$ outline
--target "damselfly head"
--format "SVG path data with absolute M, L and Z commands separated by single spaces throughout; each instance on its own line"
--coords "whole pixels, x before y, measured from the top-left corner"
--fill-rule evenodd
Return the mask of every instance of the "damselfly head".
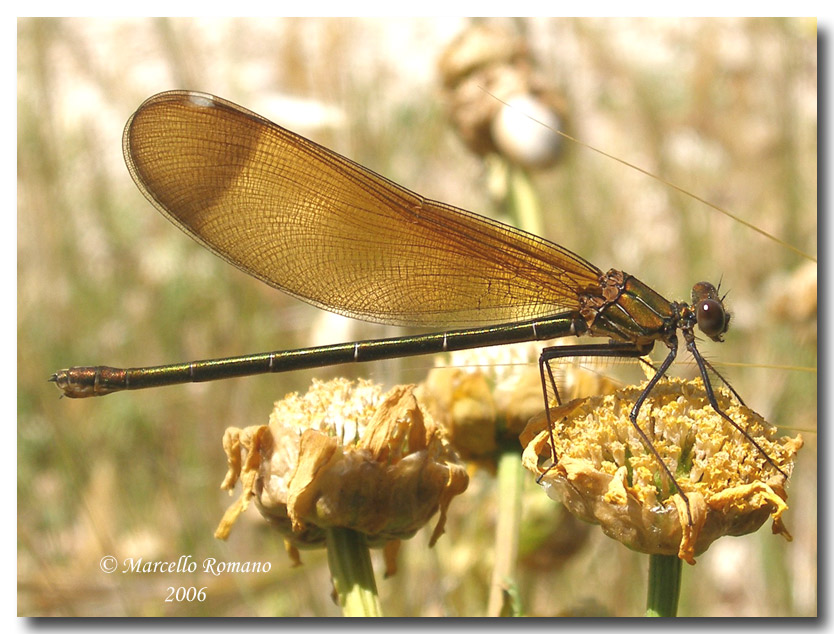
M 699 329 L 707 336 L 715 341 L 724 341 L 722 336 L 728 329 L 731 316 L 725 308 L 716 288 L 708 282 L 699 282 L 692 287 L 692 307 L 695 312 Z

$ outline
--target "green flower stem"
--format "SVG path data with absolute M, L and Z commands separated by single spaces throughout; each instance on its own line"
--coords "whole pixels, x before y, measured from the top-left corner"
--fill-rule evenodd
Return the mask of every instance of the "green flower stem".
M 507 206 L 512 215 L 514 223 L 523 230 L 539 235 L 543 233 L 541 217 L 541 207 L 537 192 L 528 172 L 524 168 L 507 163 L 508 172 L 508 197 Z
M 677 556 L 669 555 L 660 555 L 652 554 L 649 561 L 649 571 L 648 594 L 646 616 L 659 617 L 676 617 L 680 590 L 682 567 L 682 561 Z
M 495 546 L 495 558 L 487 614 L 491 616 L 518 616 L 520 608 L 514 598 L 514 584 L 516 579 L 522 506 L 521 502 L 524 472 L 518 451 L 505 451 L 500 455 L 497 467 L 499 494 Z M 540 236 L 542 232 L 541 219 L 541 208 L 536 190 L 526 169 L 502 160 L 501 165 L 506 185 L 505 205 L 514 225 Z
M 498 507 L 495 544 L 495 559 L 487 615 L 492 616 L 502 616 L 515 615 L 519 606 L 512 606 L 510 587 L 515 582 L 519 544 L 519 537 L 522 506 L 521 499 L 524 472 L 518 452 L 505 451 L 500 454 L 497 468 L 498 490 Z
M 344 616 L 378 617 L 382 615 L 369 551 L 363 534 L 344 528 L 331 528 L 326 531 L 326 542 L 329 566 L 335 590 Z

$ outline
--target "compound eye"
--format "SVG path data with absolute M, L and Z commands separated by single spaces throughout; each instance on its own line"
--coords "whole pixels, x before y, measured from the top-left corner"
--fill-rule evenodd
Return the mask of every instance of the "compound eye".
M 723 304 L 718 300 L 709 298 L 700 300 L 696 305 L 696 316 L 699 329 L 707 336 L 714 340 L 721 340 L 720 336 L 726 331 L 729 319 L 724 309 Z

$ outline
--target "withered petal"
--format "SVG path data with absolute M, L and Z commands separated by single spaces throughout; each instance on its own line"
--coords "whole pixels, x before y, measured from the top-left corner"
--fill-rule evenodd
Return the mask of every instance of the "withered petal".
M 338 444 L 337 438 L 309 429 L 303 432 L 300 439 L 299 458 L 290 480 L 286 506 L 294 531 L 300 531 L 305 529 L 304 517 L 312 515 L 312 509 L 316 503 L 318 491 L 314 485 L 320 473 L 330 461 L 341 457 L 337 454 Z

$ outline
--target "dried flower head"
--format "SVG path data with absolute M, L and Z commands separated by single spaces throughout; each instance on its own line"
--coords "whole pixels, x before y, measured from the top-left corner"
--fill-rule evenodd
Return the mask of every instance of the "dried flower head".
M 468 148 L 477 155 L 483 156 L 495 153 L 514 163 L 534 167 L 549 167 L 561 156 L 561 138 L 535 122 L 531 122 L 522 112 L 529 114 L 555 128 L 563 128 L 567 106 L 565 98 L 549 86 L 543 75 L 537 72 L 535 61 L 523 37 L 498 26 L 487 24 L 473 24 L 457 36 L 444 50 L 438 65 L 449 117 L 455 129 Z M 516 103 L 516 107 L 506 108 L 502 101 Z
M 231 491 L 241 479 L 242 495 L 227 511 L 214 535 L 225 540 L 233 523 L 253 498 L 261 514 L 282 533 L 292 557 L 298 562 L 298 548 L 323 546 L 325 528 L 342 527 L 364 533 L 370 546 L 387 545 L 386 553 L 396 553 L 395 541 L 413 536 L 439 509 L 440 514 L 431 539 L 432 546 L 442 533 L 450 499 L 466 490 L 469 478 L 436 424 L 415 399 L 412 386 L 398 386 L 383 395 L 379 387 L 365 381 L 353 383 L 342 378 L 327 382 L 315 382 L 305 395 L 292 394 L 276 403 L 268 425 L 226 429 L 223 442 L 230 468 L 221 487 Z
M 523 344 L 498 347 L 468 350 L 451 353 L 445 361 L 448 367 L 438 367 L 430 371 L 425 381 L 417 388 L 420 401 L 444 429 L 450 441 L 462 458 L 491 469 L 501 448 L 509 446 L 516 450 L 518 435 L 530 417 L 542 410 L 541 384 L 535 362 L 538 349 Z
M 537 362 L 541 349 L 539 342 L 531 342 L 453 352 L 445 360 L 437 363 L 445 365 L 431 370 L 426 379 L 417 389 L 418 398 L 442 427 L 461 458 L 482 467 L 493 469 L 499 452 L 505 450 L 517 451 L 519 435 L 533 416 L 541 413 L 543 406 L 542 384 Z M 613 390 L 613 384 L 598 373 L 566 363 L 559 367 L 562 398 L 571 398 L 592 393 L 606 393 Z
M 607 396 L 575 400 L 551 411 L 558 463 L 548 469 L 551 452 L 544 413 L 532 421 L 523 435 L 525 466 L 540 477 L 550 496 L 562 501 L 569 510 L 583 519 L 600 524 L 606 534 L 635 550 L 655 554 L 676 555 L 690 563 L 716 539 L 724 535 L 743 535 L 757 530 L 770 515 L 773 519 L 773 531 L 791 539 L 781 520 L 786 504 L 785 479 L 743 435 L 714 411 L 707 401 L 702 382 L 670 379 L 657 384 L 642 407 L 638 421 L 685 494 L 689 505 L 674 488 L 653 455 L 646 449 L 627 416 L 644 387 L 631 386 Z M 753 411 L 734 403 L 725 389 L 715 390 L 720 407 L 751 436 L 781 470 L 790 475 L 795 454 L 803 444 L 801 436 L 776 438 L 776 430 Z

